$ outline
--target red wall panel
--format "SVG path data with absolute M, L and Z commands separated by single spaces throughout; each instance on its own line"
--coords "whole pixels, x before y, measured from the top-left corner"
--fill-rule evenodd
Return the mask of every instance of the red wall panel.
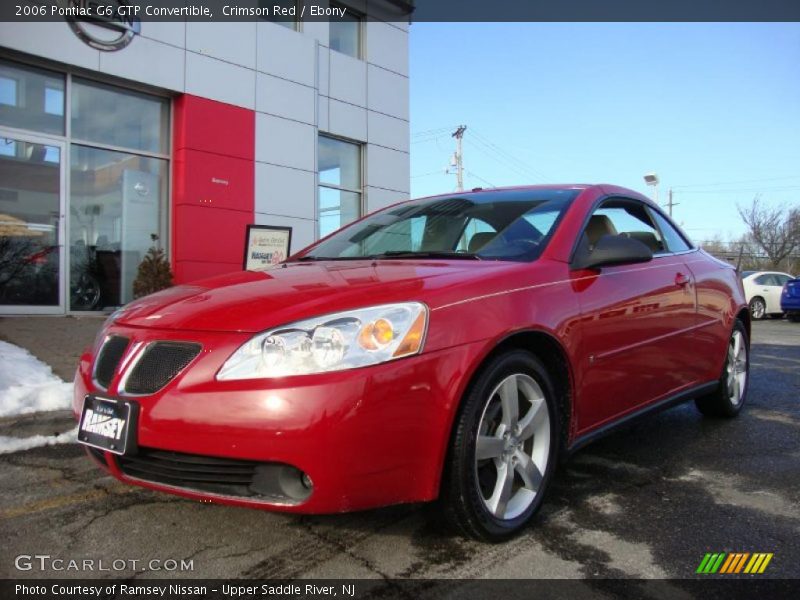
M 198 97 L 183 95 L 175 100 L 173 141 L 172 254 L 176 283 L 185 283 L 201 278 L 241 269 L 246 224 L 254 222 L 255 148 L 255 115 L 253 111 Z

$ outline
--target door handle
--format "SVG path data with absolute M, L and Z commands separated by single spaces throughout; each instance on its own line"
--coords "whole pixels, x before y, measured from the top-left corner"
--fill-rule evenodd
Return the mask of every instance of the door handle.
M 682 273 L 677 273 L 675 277 L 675 284 L 681 287 L 683 287 L 690 283 L 690 278 L 684 274 Z

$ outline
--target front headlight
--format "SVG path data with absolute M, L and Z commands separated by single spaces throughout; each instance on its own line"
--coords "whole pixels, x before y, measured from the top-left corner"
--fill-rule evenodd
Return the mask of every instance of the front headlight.
M 428 314 L 427 307 L 419 301 L 378 306 L 332 314 L 297 322 L 256 335 L 238 349 L 226 362 L 217 375 L 217 380 L 231 380 L 278 377 L 336 371 L 377 364 L 419 353 L 423 346 Z

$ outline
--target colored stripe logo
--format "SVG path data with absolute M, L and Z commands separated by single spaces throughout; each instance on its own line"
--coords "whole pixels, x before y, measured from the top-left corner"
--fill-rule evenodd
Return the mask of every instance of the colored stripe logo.
M 774 554 L 772 553 L 744 553 L 706 553 L 696 571 L 699 574 L 760 574 L 764 573 Z

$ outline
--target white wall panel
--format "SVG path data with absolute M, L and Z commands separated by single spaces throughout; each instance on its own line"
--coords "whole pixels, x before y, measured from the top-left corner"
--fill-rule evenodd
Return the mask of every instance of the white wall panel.
M 328 97 L 320 95 L 318 97 L 318 102 L 317 125 L 320 131 L 328 131 L 329 127 L 329 107 L 330 101 Z
M 408 121 L 403 120 L 372 111 L 368 111 L 368 142 L 406 152 L 409 152 L 409 125 Z
M 186 92 L 195 95 L 251 109 L 255 109 L 255 97 L 256 75 L 255 71 L 191 52 L 186 52 Z
M 260 20 L 257 24 L 257 69 L 262 72 L 270 74 L 310 86 L 315 86 L 315 54 L 316 42 L 312 39 L 280 25 Z
M 367 176 L 366 181 L 367 185 L 402 192 L 408 192 L 410 187 L 409 160 L 409 154 L 374 145 L 370 143 L 367 147 Z
M 408 120 L 409 116 L 409 95 L 408 78 L 375 66 L 370 65 L 368 71 L 368 87 L 369 109 L 403 119 Z
M 142 24 L 140 36 L 146 38 L 151 39 L 172 45 L 181 48 L 185 48 L 186 42 L 186 22 L 148 21 Z
M 256 163 L 255 180 L 255 211 L 261 213 L 276 214 L 292 217 L 311 218 L 315 215 L 316 184 L 315 173 L 261 163 Z
M 329 93 L 330 97 L 359 106 L 365 107 L 367 98 L 366 73 L 366 63 L 362 61 L 335 51 L 330 51 L 330 82 Z
M 315 127 L 289 120 L 260 113 L 256 113 L 256 161 L 285 166 L 311 171 L 315 171 L 315 161 L 317 136 Z
M 256 69 L 256 22 L 190 22 L 186 23 L 186 49 L 201 54 L 229 62 L 252 69 Z
M 316 92 L 313 88 L 262 73 L 257 73 L 256 110 L 274 115 L 296 120 L 315 125 L 315 106 Z
M 367 113 L 366 109 L 339 101 L 334 99 L 330 99 L 329 104 L 329 121 L 327 131 L 335 135 L 349 138 L 360 141 L 367 141 Z
M 302 34 L 317 41 L 324 46 L 329 46 L 329 32 L 330 26 L 328 22 L 320 21 L 307 21 L 302 24 Z M 320 4 L 322 3 L 316 2 L 314 4 Z
M 290 253 L 295 253 L 314 242 L 316 229 L 316 221 L 309 219 L 292 218 L 255 212 L 255 224 L 288 227 L 292 227 L 292 236 Z
M 401 192 L 368 186 L 366 189 L 367 213 L 371 213 L 396 203 L 409 199 L 409 194 L 406 192 Z
M 369 63 L 374 64 L 403 75 L 408 76 L 408 52 L 399 52 L 397 48 L 406 48 L 408 43 L 408 33 L 389 24 L 378 21 L 371 21 L 367 23 L 366 42 L 367 52 L 366 57 Z
M 44 21 L 34 22 L 0 22 L 0 45 L 23 52 L 92 70 L 99 70 L 100 51 L 91 48 L 80 40 L 74 33 L 67 23 L 63 21 L 50 22 Z
M 134 81 L 178 92 L 183 92 L 185 87 L 185 50 L 167 44 L 142 37 L 136 37 L 124 51 L 114 52 L 101 52 L 100 59 L 100 71 Z
M 319 94 L 326 96 L 330 95 L 329 94 L 330 55 L 331 51 L 327 48 L 323 46 L 318 46 L 318 70 L 317 83 Z

